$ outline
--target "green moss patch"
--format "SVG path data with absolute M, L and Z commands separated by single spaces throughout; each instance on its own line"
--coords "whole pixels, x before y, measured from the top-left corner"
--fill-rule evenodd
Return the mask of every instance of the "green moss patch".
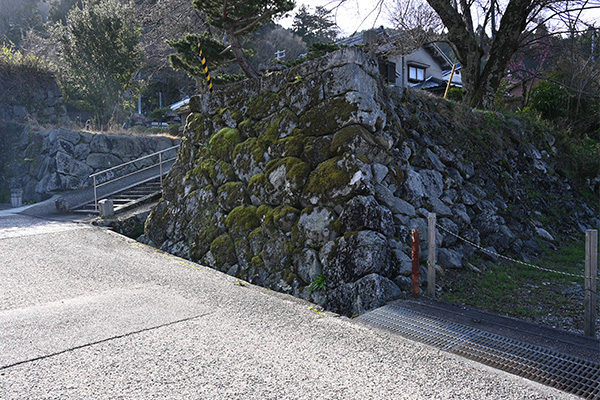
M 285 232 L 291 232 L 298 219 L 300 215 L 300 210 L 291 206 L 287 205 L 283 205 L 275 208 L 272 212 L 272 219 L 275 226 L 279 229 Z
M 304 129 L 306 134 L 312 136 L 322 136 L 332 134 L 338 130 L 351 119 L 352 115 L 358 111 L 358 105 L 352 104 L 341 98 L 335 98 L 324 102 L 306 112 L 300 119 L 299 124 L 302 129 Z
M 330 149 L 332 140 L 331 135 L 330 136 L 318 137 L 306 137 L 301 158 L 305 160 L 309 163 L 312 168 L 315 168 L 317 165 L 333 156 Z
M 257 216 L 257 209 L 253 206 L 243 205 L 235 208 L 229 213 L 225 220 L 225 224 L 230 233 L 237 236 L 244 236 L 260 226 L 260 222 Z
M 193 113 L 188 116 L 186 123 L 186 128 L 185 128 L 187 132 L 193 132 L 192 137 L 194 143 L 203 143 L 209 138 L 211 133 L 205 123 L 206 117 L 199 113 Z
M 234 242 L 228 234 L 224 234 L 214 239 L 210 246 L 210 251 L 214 258 L 217 265 L 219 269 L 225 269 L 238 262 L 237 260 Z
M 252 119 L 248 118 L 242 121 L 238 124 L 238 128 L 241 132 L 241 133 L 247 137 L 250 136 L 255 136 L 253 126 L 254 125 Z
M 297 135 L 287 137 L 279 140 L 271 146 L 271 153 L 275 158 L 294 157 L 300 157 L 302 154 L 306 140 L 306 137 L 299 134 L 295 134 Z
M 319 164 L 315 170 L 313 170 L 309 177 L 308 182 L 305 188 L 305 192 L 309 195 L 321 195 L 332 192 L 336 188 L 347 185 L 350 181 L 350 175 L 341 164 L 342 157 L 334 157 Z
M 245 185 L 241 182 L 228 182 L 219 187 L 217 196 L 220 205 L 227 211 L 233 210 L 235 208 L 247 202 L 248 197 L 246 193 L 246 189 Z
M 301 190 L 304 183 L 310 172 L 310 168 L 309 165 L 300 159 L 295 157 L 285 157 L 285 158 L 274 160 L 268 163 L 266 167 L 267 175 L 271 174 L 282 166 L 285 166 L 285 180 L 292 185 L 293 190 Z
M 237 181 L 236 176 L 233 169 L 231 165 L 223 160 L 219 160 L 214 158 L 208 158 L 203 160 L 200 164 L 199 168 L 196 170 L 198 174 L 202 174 L 209 177 L 215 187 L 218 187 L 225 183 L 229 181 Z
M 272 114 L 277 110 L 279 102 L 279 97 L 278 93 L 270 92 L 265 92 L 248 102 L 248 109 L 247 114 L 252 118 L 256 120 L 261 120 Z
M 217 158 L 231 161 L 234 148 L 243 140 L 238 130 L 233 128 L 224 128 L 211 137 L 209 144 L 211 154 Z
M 236 162 L 242 158 L 240 157 L 245 157 L 251 155 L 254 161 L 258 163 L 265 162 L 265 154 L 267 150 L 268 146 L 264 143 L 253 137 L 254 138 L 250 138 L 236 146 L 233 152 L 233 157 Z

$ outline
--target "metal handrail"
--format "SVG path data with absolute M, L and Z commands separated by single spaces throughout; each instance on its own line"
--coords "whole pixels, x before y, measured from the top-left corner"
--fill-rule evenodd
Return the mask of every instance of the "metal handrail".
M 98 205 L 97 188 L 117 181 L 133 175 L 153 168 L 159 166 L 160 183 L 162 187 L 163 173 L 163 163 L 167 163 L 176 159 L 176 157 L 168 158 L 170 159 L 163 160 L 162 154 L 180 147 L 180 145 L 176 145 L 136 159 L 89 175 L 89 177 L 93 179 L 94 191 L 94 197 L 95 211 L 98 211 Z M 158 163 L 156 163 L 138 170 L 136 170 L 125 175 L 112 179 L 106 181 L 99 184 L 97 182 L 97 176 L 104 174 L 148 158 L 154 157 L 154 156 L 158 155 L 159 159 Z

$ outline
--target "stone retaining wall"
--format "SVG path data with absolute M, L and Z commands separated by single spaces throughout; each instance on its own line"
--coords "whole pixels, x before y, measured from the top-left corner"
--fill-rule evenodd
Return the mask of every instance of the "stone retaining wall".
M 179 156 L 165 182 L 165 193 L 146 223 L 145 241 L 162 249 L 260 285 L 307 299 L 340 313 L 352 315 L 377 307 L 409 290 L 411 266 L 409 245 L 411 228 L 426 232 L 428 212 L 436 212 L 440 224 L 481 246 L 520 256 L 535 255 L 541 241 L 551 246 L 564 237 L 580 233 L 583 226 L 598 226 L 597 212 L 566 181 L 554 172 L 552 139 L 543 133 L 527 127 L 523 122 L 494 113 L 474 111 L 452 102 L 416 93 L 390 92 L 380 79 L 376 62 L 356 48 L 346 48 L 315 61 L 264 77 L 261 82 L 245 83 L 191 99 L 188 122 Z M 446 268 L 461 268 L 475 250 L 439 231 L 439 263 Z M 557 209 L 569 209 L 569 213 L 555 215 Z
M 178 143 L 179 139 L 158 136 L 146 137 L 124 136 L 104 134 L 94 134 L 87 132 L 79 132 L 62 128 L 37 133 L 25 133 L 21 141 L 22 158 L 11 166 L 9 184 L 11 188 L 23 188 L 23 202 L 35 202 L 49 197 L 52 193 L 80 188 L 90 185 L 89 175 L 97 172 L 173 146 Z

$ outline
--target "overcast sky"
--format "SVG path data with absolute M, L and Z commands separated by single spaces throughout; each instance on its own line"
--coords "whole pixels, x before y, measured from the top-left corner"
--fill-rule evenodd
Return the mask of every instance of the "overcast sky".
M 387 8 L 396 3 L 396 0 L 346 0 L 339 6 L 340 0 L 296 0 L 297 5 L 296 10 L 303 4 L 307 5 L 312 12 L 315 6 L 324 6 L 328 9 L 335 8 L 335 21 L 341 29 L 341 37 L 349 36 L 355 32 L 380 26 L 391 27 L 388 14 Z M 594 25 L 600 28 L 600 8 L 595 10 L 586 12 L 582 19 Z M 279 21 L 280 24 L 287 28 L 291 27 L 293 20 L 293 16 Z M 592 0 L 589 4 L 600 5 L 600 0 Z M 382 2 L 384 6 L 380 6 Z
M 334 13 L 335 21 L 342 31 L 341 34 L 342 37 L 348 36 L 357 31 L 368 29 L 382 25 L 386 26 L 390 26 L 385 8 L 379 12 L 381 7 L 377 7 L 381 0 L 346 0 L 338 7 L 340 0 L 296 0 L 297 5 L 296 9 L 299 9 L 303 3 L 308 7 L 310 11 L 314 11 L 314 6 L 325 6 L 327 10 L 336 7 Z M 279 21 L 279 23 L 285 27 L 291 27 L 293 16 Z

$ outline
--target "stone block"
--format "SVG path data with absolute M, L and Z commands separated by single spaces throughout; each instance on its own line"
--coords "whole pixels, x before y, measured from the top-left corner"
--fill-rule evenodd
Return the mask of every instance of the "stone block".
M 101 218 L 112 218 L 114 215 L 114 208 L 113 201 L 110 199 L 103 199 L 98 202 L 98 210 Z

